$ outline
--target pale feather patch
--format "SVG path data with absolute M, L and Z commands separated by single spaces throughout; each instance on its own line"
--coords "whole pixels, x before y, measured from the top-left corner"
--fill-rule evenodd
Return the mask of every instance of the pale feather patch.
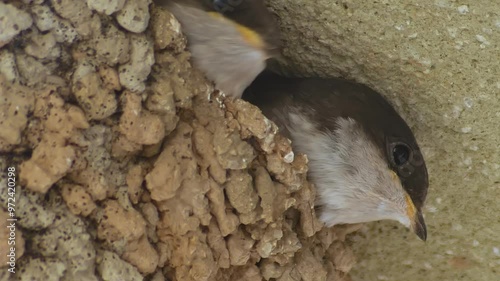
M 245 88 L 249 86 L 258 74 L 264 70 L 268 56 L 264 50 L 260 47 L 263 43 L 257 33 L 221 16 L 214 16 L 202 10 L 187 6 L 177 4 L 173 4 L 168 8 L 181 23 L 183 33 L 187 36 L 189 46 L 195 65 L 204 72 L 207 77 L 215 82 L 217 88 L 224 92 L 227 96 L 231 96 L 236 98 L 240 98 Z
M 317 205 L 321 206 L 320 219 L 328 226 L 346 223 L 357 223 L 388 219 L 398 221 L 407 226 L 411 225 L 407 214 L 407 203 L 404 191 L 399 180 L 394 180 L 394 173 L 390 170 L 379 148 L 374 144 L 355 120 L 340 118 L 336 120 L 338 127 L 335 131 L 321 131 L 317 129 L 317 125 L 312 122 L 298 109 L 293 110 L 289 114 L 290 123 L 287 128 L 291 135 L 293 140 L 292 144 L 297 152 L 303 152 L 307 154 L 309 159 L 309 177 L 316 184 L 318 194 Z

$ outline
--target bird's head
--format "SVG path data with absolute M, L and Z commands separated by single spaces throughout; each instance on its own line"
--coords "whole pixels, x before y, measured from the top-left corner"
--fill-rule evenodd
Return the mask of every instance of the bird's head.
M 428 174 L 422 154 L 411 129 L 389 103 L 378 93 L 362 85 L 340 81 L 335 82 L 328 95 L 311 95 L 306 106 L 297 106 L 289 112 L 290 123 L 286 126 L 298 151 L 306 152 L 309 158 L 309 176 L 317 186 L 320 217 L 328 226 L 345 223 L 357 223 L 381 220 L 396 220 L 413 230 L 422 240 L 426 240 L 427 232 L 422 212 L 422 208 L 426 197 L 428 185 Z M 309 90 L 327 91 L 317 82 L 310 85 Z

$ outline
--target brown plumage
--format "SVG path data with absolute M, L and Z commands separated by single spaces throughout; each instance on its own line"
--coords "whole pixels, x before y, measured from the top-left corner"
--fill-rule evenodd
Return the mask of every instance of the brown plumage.
M 285 134 L 292 140 L 292 144 L 298 151 L 308 154 L 310 161 L 310 169 L 324 169 L 320 171 L 312 171 L 313 174 L 332 173 L 323 166 L 330 166 L 336 169 L 345 169 L 348 175 L 361 176 L 360 170 L 369 169 L 374 162 L 386 164 L 378 171 L 383 174 L 392 171 L 396 173 L 403 189 L 409 196 L 416 210 L 415 216 L 409 220 L 417 235 L 424 240 L 426 239 L 426 229 L 422 214 L 422 208 L 426 198 L 428 186 L 428 174 L 422 154 L 411 129 L 391 105 L 381 95 L 364 85 L 337 78 L 322 79 L 318 78 L 286 78 L 270 73 L 264 73 L 257 78 L 245 92 L 243 98 L 256 105 L 263 111 L 264 115 L 276 123 Z M 339 120 L 353 120 L 361 135 L 366 136 L 365 145 L 355 148 L 339 141 Z M 301 142 L 314 142 L 315 134 L 331 137 L 330 142 L 332 151 L 343 147 L 346 160 L 333 151 L 329 159 L 317 159 L 313 148 Z M 350 158 L 358 152 L 349 149 L 362 150 L 371 143 L 376 155 L 382 157 L 378 162 L 368 156 L 364 158 L 366 162 L 350 163 Z M 394 201 L 403 199 L 397 197 L 398 188 L 388 189 L 390 183 L 365 188 L 372 188 L 375 193 L 385 194 L 388 199 L 394 195 Z M 351 186 L 335 186 L 336 179 L 326 179 L 329 175 L 321 175 L 325 182 L 329 182 L 329 187 L 316 181 L 320 195 L 322 190 L 342 189 L 338 193 L 346 192 Z M 306 122 L 315 128 L 310 131 L 299 130 L 298 127 L 305 125 L 299 122 Z M 329 202 L 319 199 L 319 204 L 327 205 L 323 212 L 336 212 L 328 208 Z M 360 200 L 352 207 L 351 211 L 363 205 L 364 201 Z M 294 114 L 303 117 L 298 123 L 294 121 Z M 387 219 L 400 220 L 398 214 Z M 334 172 L 331 177 L 340 175 Z M 364 218 L 359 218 L 358 222 L 362 222 Z M 341 221 L 341 223 L 350 223 L 350 221 Z M 322 164 L 314 165 L 322 160 Z M 321 153 L 327 153 L 326 149 Z M 360 183 L 363 179 L 357 179 Z M 375 214 L 378 210 L 372 210 Z
M 246 88 L 244 98 L 258 106 L 268 118 L 274 121 L 291 140 L 295 151 L 306 153 L 309 159 L 309 179 L 316 184 L 318 192 L 317 201 L 320 211 L 320 219 L 328 226 L 343 223 L 356 223 L 387 219 L 396 220 L 413 229 L 420 238 L 426 240 L 427 233 L 422 211 L 428 188 L 428 178 L 426 166 L 417 142 L 410 128 L 389 103 L 379 94 L 363 85 L 341 79 L 297 78 L 285 78 L 274 74 L 264 73 L 257 77 L 264 69 L 266 60 L 274 55 L 280 46 L 279 33 L 272 14 L 268 12 L 262 0 L 169 0 L 156 0 L 155 3 L 165 5 L 179 20 L 186 35 L 195 64 L 227 94 L 238 99 Z
M 213 1 L 195 0 L 180 1 L 176 0 L 155 0 L 157 5 L 166 7 L 180 22 L 183 33 L 187 36 L 189 48 L 192 54 L 195 65 L 206 73 L 208 78 L 215 82 L 217 88 L 228 96 L 239 98 L 244 90 L 266 66 L 266 60 L 279 54 L 280 42 L 278 29 L 272 14 L 268 11 L 262 0 L 235 0 L 227 1 L 217 0 Z
M 281 45 L 280 31 L 276 23 L 275 16 L 271 13 L 269 11 L 263 0 L 154 0 L 156 5 L 167 7 L 175 3 L 195 8 L 206 11 L 217 12 L 243 26 L 248 27 L 255 31 L 266 41 L 269 48 L 274 51 L 278 51 Z

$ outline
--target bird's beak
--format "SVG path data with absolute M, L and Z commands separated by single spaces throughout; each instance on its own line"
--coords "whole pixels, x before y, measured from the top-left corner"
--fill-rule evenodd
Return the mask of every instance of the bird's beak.
M 427 231 L 426 226 L 421 210 L 418 210 L 415 216 L 414 222 L 412 224 L 412 229 L 415 233 L 421 240 L 426 241 L 427 237 Z
M 427 235 L 427 231 L 424 219 L 421 210 L 416 208 L 412 200 L 408 194 L 406 194 L 405 199 L 406 199 L 407 207 L 407 215 L 410 221 L 410 227 L 421 240 L 426 241 Z

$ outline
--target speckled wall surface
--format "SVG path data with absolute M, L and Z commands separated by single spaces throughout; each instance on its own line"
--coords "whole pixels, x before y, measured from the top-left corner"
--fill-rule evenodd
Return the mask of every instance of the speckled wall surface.
M 430 280 L 500 280 L 500 45 L 500 1 L 405 0 L 395 1 L 271 0 L 271 4 L 280 17 L 286 43 L 285 53 L 299 73 L 327 76 L 345 76 L 368 84 L 387 96 L 412 126 L 423 149 L 428 163 L 431 184 L 425 212 L 429 235 L 427 243 L 421 242 L 412 234 L 395 223 L 372 223 L 352 238 L 359 263 L 354 269 L 354 280 L 404 280 L 411 281 Z
M 231 101 L 220 96 L 202 73 L 192 66 L 180 24 L 168 10 L 151 5 L 151 0 L 56 0 L 14 0 L 0 3 L 0 172 L 0 281 L 42 280 L 47 281 L 199 281 L 324 280 L 347 281 L 355 258 L 344 238 L 359 226 L 326 228 L 317 220 L 314 207 L 315 188 L 306 182 L 307 160 L 304 154 L 294 153 L 288 140 L 278 134 L 276 126 L 262 115 L 258 108 L 242 100 Z M 15 223 L 6 219 L 16 217 Z
M 167 11 L 150 10 L 150 0 L 125 1 L 81 0 L 46 1 L 42 0 L 11 0 L 9 5 L 0 2 L 0 117 L 9 122 L 0 123 L 0 151 L 12 152 L 14 157 L 0 157 L 0 171 L 21 163 L 16 210 L 19 220 L 17 252 L 20 272 L 13 280 L 142 280 L 146 274 L 160 281 L 175 275 L 180 280 L 198 280 L 215 276 L 215 280 L 243 280 L 232 277 L 245 275 L 248 281 L 285 275 L 296 280 L 323 280 L 329 271 L 335 280 L 346 279 L 352 265 L 352 251 L 342 242 L 346 231 L 319 230 L 311 205 L 314 192 L 307 186 L 292 199 L 284 188 L 302 182 L 305 169 L 302 156 L 296 156 L 293 164 L 283 160 L 290 148 L 285 139 L 269 137 L 275 131 L 260 117 L 256 119 L 251 107 L 236 102 L 225 111 L 202 96 L 213 90 L 199 72 L 190 66 L 178 24 Z M 395 222 L 371 223 L 350 238 L 358 260 L 352 276 L 358 281 L 394 280 L 398 281 L 499 280 L 500 256 L 500 52 L 500 2 L 495 1 L 399 1 L 269 0 L 281 19 L 290 66 L 303 74 L 348 77 L 368 84 L 386 95 L 397 107 L 414 129 L 426 156 L 431 178 L 431 189 L 425 210 L 429 233 L 425 244 Z M 219 186 L 239 177 L 250 180 L 246 172 L 233 171 L 227 179 L 225 169 L 236 169 L 231 160 L 244 161 L 251 152 L 240 138 L 258 136 L 264 160 L 254 163 L 260 171 L 265 167 L 281 182 L 273 184 L 264 172 L 255 172 L 259 195 L 264 199 L 261 207 L 269 215 L 275 207 L 282 213 L 289 199 L 297 203 L 293 207 L 309 221 L 294 229 L 287 223 L 266 227 L 257 224 L 244 233 L 237 220 L 253 221 L 260 209 L 246 210 L 247 206 L 231 195 L 225 197 Z M 180 165 L 200 165 L 200 174 L 185 173 L 186 185 L 155 185 L 154 175 L 168 183 L 173 179 L 160 177 Z M 234 146 L 246 148 L 235 159 L 222 148 L 210 153 L 213 138 L 227 139 L 228 133 Z M 8 194 L 5 190 L 6 172 L 0 178 L 0 202 L 4 207 Z M 179 207 L 182 219 L 168 219 L 169 203 Z M 157 163 L 162 137 L 171 133 L 165 154 Z M 202 187 L 208 198 L 192 197 L 193 186 Z M 178 146 L 181 160 L 169 161 L 169 152 Z M 267 192 L 278 185 L 280 205 Z M 0 280 L 12 280 L 3 261 Z M 277 254 L 282 267 L 275 266 L 272 259 L 259 258 Z M 226 246 L 210 248 L 231 233 Z M 6 246 L 6 230 L 3 226 L 0 248 Z M 216 214 L 211 220 L 207 215 L 209 205 Z M 191 144 L 191 130 L 196 153 L 186 148 Z M 177 196 L 169 193 L 168 186 L 176 186 Z M 295 232 L 314 237 L 302 240 Z M 277 150 L 271 150 L 270 140 L 277 142 Z M 7 214 L 1 211 L 0 220 L 5 223 Z M 247 250 L 255 244 L 251 256 Z M 209 187 L 198 182 L 210 181 Z

